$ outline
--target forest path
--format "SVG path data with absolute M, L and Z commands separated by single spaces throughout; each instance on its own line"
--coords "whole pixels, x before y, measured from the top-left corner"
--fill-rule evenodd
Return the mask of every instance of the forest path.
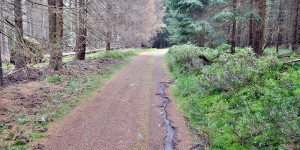
M 97 91 L 95 93 L 92 99 L 85 101 L 79 106 L 73 110 L 57 124 L 50 127 L 48 136 L 41 140 L 41 143 L 46 145 L 45 149 L 58 150 L 123 150 L 142 149 L 161 150 L 165 149 L 164 141 L 167 134 L 162 115 L 162 105 L 164 100 L 158 95 L 160 83 L 168 81 L 163 65 L 163 57 L 167 50 L 158 50 L 156 51 L 144 53 L 134 58 L 132 62 L 111 79 Z M 190 149 L 191 139 L 186 127 L 184 118 L 179 115 L 175 102 L 172 100 L 167 109 L 169 118 L 176 132 L 175 137 L 174 144 L 178 150 Z

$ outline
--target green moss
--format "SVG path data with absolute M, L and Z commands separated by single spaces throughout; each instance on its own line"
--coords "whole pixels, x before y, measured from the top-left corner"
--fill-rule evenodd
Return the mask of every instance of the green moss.
M 175 47 L 167 54 L 166 59 L 176 81 L 172 90 L 178 102 L 180 109 L 189 121 L 192 126 L 201 134 L 205 135 L 211 144 L 209 148 L 214 149 L 286 149 L 286 145 L 292 145 L 300 149 L 300 145 L 293 139 L 300 139 L 300 118 L 299 114 L 300 98 L 299 94 L 300 80 L 300 68 L 299 64 L 285 65 L 282 60 L 270 55 L 257 58 L 250 49 L 240 49 L 233 55 L 226 53 L 226 45 L 216 49 L 221 53 L 214 64 L 205 66 L 198 69 L 190 69 L 189 65 L 193 64 L 193 60 L 198 52 L 195 50 L 202 50 L 208 48 L 198 48 L 184 45 Z

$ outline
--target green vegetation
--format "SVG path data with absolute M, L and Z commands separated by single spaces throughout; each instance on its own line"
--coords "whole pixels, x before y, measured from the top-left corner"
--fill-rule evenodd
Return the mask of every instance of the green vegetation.
M 129 56 L 135 55 L 139 53 L 141 51 L 136 50 L 134 51 L 125 51 L 120 53 L 119 51 L 106 51 L 103 56 L 106 57 L 117 59 L 123 60 Z
M 181 46 L 173 46 L 166 57 L 169 66 L 176 80 L 173 92 L 177 98 L 180 109 L 190 122 L 193 127 L 209 141 L 211 149 L 300 149 L 300 142 L 300 63 L 295 63 L 285 64 L 283 59 L 275 55 L 271 55 L 273 50 L 265 51 L 269 54 L 258 58 L 250 48 L 237 48 L 235 54 L 229 54 L 230 46 L 226 45 L 222 45 L 214 49 L 192 45 L 183 45 Z M 203 61 L 204 56 L 207 58 L 209 63 Z M 291 58 L 297 57 L 297 54 L 291 54 Z M 281 53 L 286 53 L 283 49 Z
M 46 81 L 49 83 L 56 83 L 61 81 L 61 77 L 59 75 L 56 75 L 52 76 L 46 76 Z

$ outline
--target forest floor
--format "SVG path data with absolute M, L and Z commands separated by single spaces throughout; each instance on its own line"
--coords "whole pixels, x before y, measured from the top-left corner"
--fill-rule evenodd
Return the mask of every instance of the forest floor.
M 38 81 L 34 81 L 8 86 L 0 91 L 0 134 L 4 136 L 2 138 L 3 144 L 0 146 L 9 148 L 11 144 L 14 148 L 27 149 L 127 149 L 165 149 L 167 144 L 171 144 L 176 149 L 190 149 L 192 146 L 192 138 L 189 133 L 184 118 L 178 113 L 176 103 L 172 101 L 166 106 L 167 114 L 164 114 L 163 106 L 164 98 L 171 96 L 166 91 L 166 95 L 159 95 L 161 83 L 168 83 L 167 71 L 163 66 L 163 57 L 167 50 L 159 50 L 143 53 L 135 58 L 123 69 L 104 84 L 104 80 L 110 78 L 115 70 L 126 61 L 111 58 L 91 59 L 84 61 L 74 61 L 68 62 L 63 74 L 68 75 L 72 79 L 57 79 L 53 73 L 48 80 L 52 82 Z M 165 128 L 166 119 L 171 122 L 171 128 L 175 130 L 174 137 L 166 135 L 172 135 Z M 165 142 L 166 137 L 174 138 L 173 142 L 169 143 Z M 62 80 L 67 82 L 56 82 L 56 80 Z M 102 84 L 102 88 L 95 90 Z M 29 140 L 31 144 L 27 144 Z

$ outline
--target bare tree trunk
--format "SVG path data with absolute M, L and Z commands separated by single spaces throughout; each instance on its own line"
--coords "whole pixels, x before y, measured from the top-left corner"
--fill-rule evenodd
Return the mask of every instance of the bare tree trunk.
M 63 0 L 48 0 L 49 10 L 48 8 L 49 14 L 49 36 L 50 42 L 53 46 L 53 48 L 50 52 L 50 65 L 53 70 L 57 71 L 61 69 L 62 65 L 62 49 L 61 51 L 63 40 Z
M 2 54 L 1 56 L 2 52 L 2 50 L 0 47 L 0 86 L 3 86 L 4 84 L 3 78 L 3 74 L 2 61 Z
M 262 55 L 263 53 L 264 36 L 265 29 L 265 25 L 266 9 L 266 0 L 257 0 L 257 2 L 259 13 L 261 17 L 261 20 L 255 26 L 255 38 L 253 48 L 254 48 L 254 52 L 258 55 Z
M 2 54 L 4 47 L 4 35 L 0 34 L 0 43 L 1 41 L 0 46 L 0 86 L 3 86 L 4 82 L 3 81 L 3 75 L 2 60 Z M 0 19 L 2 20 L 4 18 L 3 11 L 3 4 L 1 3 L 3 3 L 1 0 L 0 5 Z M 4 31 L 4 24 L 2 21 L 0 24 L 0 29 L 3 29 Z
M 2 37 L 6 36 L 0 33 L 0 50 L 3 50 L 1 51 L 3 54 L 4 44 L 4 38 Z M 3 20 L 4 18 L 3 5 L 3 1 L 0 1 L 0 20 Z M 0 31 L 3 32 L 4 32 L 4 22 L 2 21 L 0 21 Z
M 17 69 L 26 67 L 26 64 L 23 46 L 23 26 L 22 21 L 23 23 L 22 16 L 22 8 L 21 1 L 23 0 L 14 0 L 14 12 L 15 22 L 15 26 L 16 32 L 15 30 L 16 38 L 15 61 L 15 68 Z
M 86 19 L 83 19 L 87 17 L 87 11 L 86 4 L 85 0 L 79 0 L 79 10 L 77 26 L 78 29 L 76 39 L 77 37 L 76 44 L 76 55 L 78 60 L 83 60 L 85 59 L 86 49 L 86 36 L 87 32 L 85 20 Z
M 111 50 L 111 43 L 108 39 L 106 42 L 106 50 Z M 109 34 L 111 33 L 107 33 L 107 36 L 111 35 Z
M 56 8 L 56 0 L 48 0 L 48 5 L 49 21 L 49 38 L 50 44 L 54 45 L 56 42 L 56 12 L 55 14 Z
M 107 26 L 106 41 L 106 50 L 111 50 L 112 35 L 112 31 L 111 27 L 112 29 L 111 17 L 112 9 L 112 5 L 108 3 L 106 9 L 106 15 L 109 16 L 107 22 Z
M 283 11 L 282 4 L 282 0 L 280 0 L 279 3 L 279 10 L 277 22 L 278 22 L 277 31 L 277 37 L 276 50 L 278 54 L 279 52 L 279 48 L 282 44 L 282 34 L 283 30 L 282 25 L 284 20 L 283 19 Z
M 236 41 L 238 45 L 238 46 L 242 47 L 244 44 L 242 42 L 242 35 L 243 37 L 242 32 L 242 25 L 243 25 L 241 21 L 240 20 L 237 24 L 237 41 Z
M 300 15 L 299 14 L 300 13 L 300 8 L 299 8 L 299 10 L 298 10 L 298 29 L 300 29 Z M 300 31 L 298 30 L 298 39 L 297 39 L 297 42 L 299 47 L 300 46 Z M 300 2 L 299 2 L 300 3 Z M 299 5 L 300 5 L 300 4 Z M 300 7 L 300 6 L 299 7 Z
M 291 38 L 291 42 L 292 50 L 295 51 L 296 51 L 297 47 L 297 41 L 298 27 L 297 29 L 298 25 L 299 7 L 299 3 L 300 1 L 298 0 L 293 0 L 292 5 L 292 13 L 291 17 L 292 25 L 291 37 L 289 38 Z
M 4 35 L 0 33 L 0 86 L 3 86 L 4 82 L 3 81 L 3 75 L 2 60 L 2 53 L 4 49 Z M 0 1 L 0 20 L 1 20 L 4 18 L 3 5 L 3 1 Z M 3 30 L 4 30 L 4 23 L 1 21 L 0 24 L 0 31 Z
M 236 41 L 235 37 L 236 33 L 236 25 L 237 23 L 236 18 L 236 14 L 237 0 L 233 0 L 232 2 L 233 10 L 234 17 L 233 19 L 233 23 L 231 37 L 231 54 L 235 53 Z
M 279 3 L 279 2 L 275 0 L 276 1 L 272 2 L 270 0 L 266 14 L 267 15 L 266 18 L 265 25 L 266 23 L 265 31 L 266 29 L 265 36 L 266 36 L 265 40 L 264 49 L 268 47 L 270 47 L 274 45 L 275 45 L 274 42 L 274 37 L 275 33 L 277 33 L 276 31 L 277 27 L 275 23 L 275 19 L 274 15 L 272 14 L 275 14 L 276 10 L 274 6 L 274 3 Z M 274 23 L 272 23 L 270 22 L 274 22 Z
M 3 43 L 1 43 L 2 47 L 2 57 L 6 59 L 9 57 L 8 41 L 8 37 L 6 35 L 0 34 L 0 39 L 1 37 L 0 41 Z M 0 1 L 0 18 L 3 20 L 4 20 L 5 16 L 4 18 L 4 1 Z M 7 29 L 4 23 L 2 20 L 0 23 L 0 30 L 1 28 L 3 32 L 6 33 L 7 33 Z
M 251 14 L 249 21 L 249 46 L 253 47 L 253 15 Z M 251 11 L 253 11 L 253 2 L 254 4 L 253 0 L 250 0 L 250 3 Z
M 3 36 L 3 43 L 4 41 L 3 46 L 3 53 L 6 59 L 9 60 L 10 56 L 9 48 L 8 41 L 8 37 L 7 36 Z M 4 26 L 4 32 L 7 32 L 7 30 Z

